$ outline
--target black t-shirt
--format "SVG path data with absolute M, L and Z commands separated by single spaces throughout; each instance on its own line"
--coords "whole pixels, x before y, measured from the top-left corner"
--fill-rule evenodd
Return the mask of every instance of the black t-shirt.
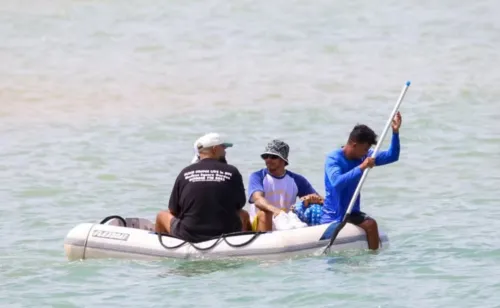
M 242 225 L 238 211 L 243 208 L 246 202 L 245 188 L 241 175 L 237 168 L 229 164 L 223 163 L 215 159 L 204 159 L 196 163 L 189 165 L 180 172 L 174 184 L 169 202 L 169 209 L 172 214 L 180 219 L 179 226 L 177 230 L 178 236 L 189 242 L 198 242 L 210 239 L 225 233 L 241 231 Z

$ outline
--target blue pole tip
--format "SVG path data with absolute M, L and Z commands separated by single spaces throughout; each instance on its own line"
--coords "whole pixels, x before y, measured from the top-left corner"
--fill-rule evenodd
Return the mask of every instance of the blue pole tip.
M 410 86 L 411 82 L 409 81 L 407 81 L 406 84 L 406 86 Z

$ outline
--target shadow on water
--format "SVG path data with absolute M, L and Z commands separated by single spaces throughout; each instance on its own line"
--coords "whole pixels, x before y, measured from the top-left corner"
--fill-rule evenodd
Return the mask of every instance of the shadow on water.
M 208 260 L 187 260 L 177 261 L 168 265 L 170 266 L 158 276 L 164 278 L 175 276 L 193 277 L 211 274 L 217 272 L 227 272 L 244 268 L 246 266 L 263 266 L 267 267 L 292 262 L 303 262 L 309 259 L 322 259 L 326 260 L 327 268 L 326 270 L 334 272 L 346 272 L 371 270 L 374 266 L 374 261 L 378 260 L 377 256 L 381 253 L 380 251 L 360 250 L 346 251 L 327 254 L 322 256 L 314 255 L 286 258 L 285 260 L 281 259 L 272 261 L 268 260 L 264 262 L 263 261 L 244 259 L 246 260 L 236 259 Z
M 331 272 L 340 273 L 356 271 L 363 271 L 372 269 L 374 266 L 374 262 L 381 253 L 380 251 L 363 250 L 359 251 L 346 251 L 328 255 L 326 263 L 328 264 L 328 268 L 326 270 Z
M 166 270 L 166 271 L 159 275 L 159 277 L 164 278 L 172 276 L 180 276 L 189 277 L 205 275 L 221 271 L 228 271 L 241 268 L 249 264 L 249 261 L 235 260 L 197 260 L 195 261 L 185 261 L 177 262 L 170 268 Z

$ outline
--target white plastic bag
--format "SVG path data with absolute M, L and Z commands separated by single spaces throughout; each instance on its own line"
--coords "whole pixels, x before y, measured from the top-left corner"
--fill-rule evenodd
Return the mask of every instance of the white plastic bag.
M 288 218 L 291 223 L 294 227 L 295 228 L 301 228 L 309 226 L 304 222 L 300 220 L 300 218 L 294 213 L 290 211 L 289 213 L 288 211 Z
M 287 212 L 281 212 L 280 214 L 273 218 L 273 226 L 275 230 L 289 230 L 291 229 L 307 227 L 307 224 L 301 221 L 295 213 L 291 212 L 285 213 Z

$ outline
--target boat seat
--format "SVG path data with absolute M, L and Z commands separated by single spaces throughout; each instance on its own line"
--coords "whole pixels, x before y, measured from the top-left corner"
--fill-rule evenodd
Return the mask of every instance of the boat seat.
M 128 228 L 134 228 L 143 230 L 154 231 L 154 225 L 150 220 L 142 218 L 130 217 L 126 218 L 125 219 Z M 123 222 L 119 219 L 116 219 L 116 218 L 109 221 L 108 224 L 109 225 L 119 226 L 123 226 Z

